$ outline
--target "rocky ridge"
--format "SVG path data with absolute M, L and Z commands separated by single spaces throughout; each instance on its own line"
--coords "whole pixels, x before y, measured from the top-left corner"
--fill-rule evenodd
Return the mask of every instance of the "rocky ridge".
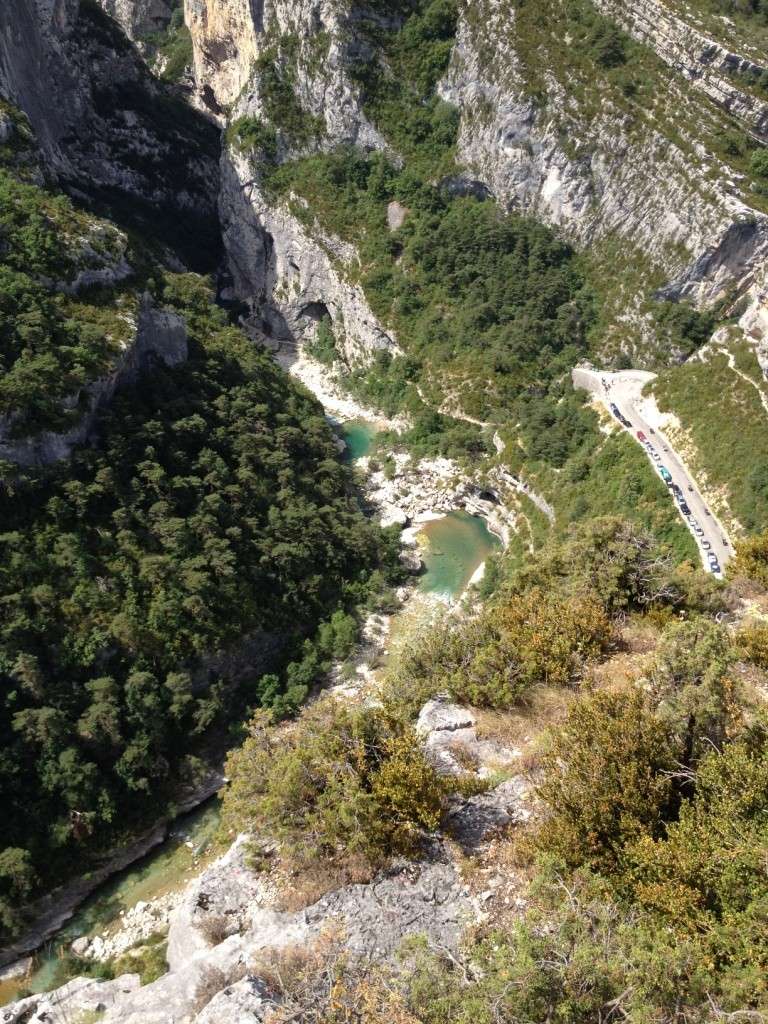
M 79 393 L 69 396 L 62 405 L 69 410 L 83 410 L 74 426 L 64 432 L 44 431 L 33 436 L 13 437 L 14 416 L 0 416 L 0 459 L 24 466 L 42 466 L 68 458 L 74 448 L 88 440 L 92 434 L 99 410 L 109 402 L 117 389 L 136 380 L 138 373 L 156 359 L 168 366 L 175 366 L 187 359 L 187 333 L 183 319 L 176 314 L 156 307 L 148 294 L 142 298 L 133 327 L 133 339 L 121 349 L 109 374 L 91 382 Z

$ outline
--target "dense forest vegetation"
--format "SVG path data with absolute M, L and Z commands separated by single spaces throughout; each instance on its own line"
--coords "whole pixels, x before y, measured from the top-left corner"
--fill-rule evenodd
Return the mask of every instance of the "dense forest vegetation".
M 398 578 L 395 541 L 364 518 L 352 490 L 350 471 L 339 462 L 336 442 L 316 401 L 290 384 L 268 355 L 257 350 L 213 303 L 212 285 L 197 275 L 165 273 L 135 254 L 154 302 L 183 316 L 189 336 L 189 360 L 171 369 L 157 360 L 101 412 L 92 443 L 77 449 L 70 460 L 41 469 L 1 465 L 0 672 L 3 692 L 0 722 L 0 800 L 4 809 L 3 849 L 0 853 L 0 930 L 17 928 L 21 903 L 100 852 L 117 844 L 171 801 L 179 783 L 193 784 L 204 770 L 206 753 L 222 748 L 233 709 L 266 704 L 280 713 L 301 703 L 330 658 L 347 652 L 357 633 L 352 611 Z M 65 414 L 62 402 L 107 368 L 119 344 L 133 344 L 137 298 L 130 290 L 90 289 L 86 297 L 65 296 L 55 286 L 86 266 L 108 264 L 125 243 L 114 229 L 76 210 L 70 201 L 1 171 L 0 344 L 3 410 L 14 413 L 16 433 L 66 427 L 78 410 Z M 244 675 L 235 655 L 244 640 L 251 669 Z M 85 263 L 72 245 L 61 247 L 66 238 L 85 240 Z

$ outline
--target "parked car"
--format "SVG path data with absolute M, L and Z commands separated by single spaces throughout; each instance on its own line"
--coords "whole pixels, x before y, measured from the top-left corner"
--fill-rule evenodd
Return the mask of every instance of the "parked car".
M 688 505 L 683 501 L 681 501 L 679 506 L 682 513 L 686 516 L 690 516 L 690 509 Z
M 610 403 L 610 409 L 613 415 L 617 418 L 621 420 L 622 416 L 618 408 L 614 403 Z
M 671 485 L 671 489 L 679 501 L 682 499 L 682 491 L 678 484 L 673 482 Z
M 659 473 L 661 477 L 667 485 L 671 485 L 672 481 L 672 475 L 663 465 L 659 465 Z
M 701 546 L 703 550 L 708 552 L 711 551 L 711 544 L 710 542 L 706 540 L 702 540 L 701 542 Z
M 624 417 L 621 417 L 621 421 L 626 428 L 631 430 L 632 428 L 632 424 L 629 420 Z
M 641 431 L 637 431 L 636 437 L 642 442 L 646 442 L 646 435 Z
M 704 532 L 698 524 L 697 524 L 692 527 L 694 532 L 697 537 L 704 537 Z

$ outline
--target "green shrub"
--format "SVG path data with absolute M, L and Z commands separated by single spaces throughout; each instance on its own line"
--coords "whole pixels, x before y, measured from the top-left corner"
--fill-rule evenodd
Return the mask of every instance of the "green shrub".
M 599 656 L 609 643 L 612 631 L 604 610 L 590 594 L 582 594 L 564 598 L 534 589 L 524 594 L 500 601 L 465 623 L 449 619 L 431 628 L 428 635 L 406 646 L 388 677 L 385 697 L 390 707 L 413 714 L 423 701 L 441 692 L 447 692 L 458 702 L 503 709 L 513 706 L 535 685 L 566 686 L 579 679 L 588 660 Z
M 758 535 L 738 542 L 734 559 L 729 563 L 728 570 L 729 578 L 736 579 L 742 577 L 755 583 L 768 590 L 768 531 L 764 531 Z
M 743 718 L 743 701 L 732 670 L 736 652 L 727 629 L 707 618 L 697 616 L 690 620 L 673 622 L 664 630 L 648 674 L 650 693 L 660 719 L 665 723 L 674 739 L 677 760 L 683 767 L 690 767 L 714 746 L 718 749 L 738 732 Z
M 281 854 L 297 868 L 311 868 L 317 860 L 339 863 L 357 858 L 374 867 L 393 854 L 414 854 L 426 833 L 436 830 L 441 817 L 444 784 L 426 760 L 411 729 L 390 724 L 377 709 L 356 709 L 326 698 L 307 709 L 293 726 L 277 730 L 262 716 L 255 717 L 244 745 L 230 756 L 226 768 L 230 783 L 224 798 L 224 825 L 279 841 Z
M 615 693 L 600 693 L 584 698 L 572 706 L 562 727 L 555 731 L 541 764 L 543 779 L 537 790 L 548 810 L 537 837 L 539 847 L 572 867 L 586 866 L 609 875 L 619 872 L 625 861 L 627 845 L 645 835 L 659 837 L 665 821 L 673 812 L 676 801 L 670 772 L 675 764 L 673 744 L 665 726 L 655 717 L 646 698 L 637 691 L 624 691 Z

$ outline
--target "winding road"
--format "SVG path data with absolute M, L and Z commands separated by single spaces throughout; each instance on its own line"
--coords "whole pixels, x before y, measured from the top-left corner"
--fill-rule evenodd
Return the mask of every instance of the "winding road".
M 589 391 L 642 448 L 658 472 L 660 466 L 664 466 L 672 476 L 672 482 L 679 486 L 692 515 L 692 522 L 684 515 L 675 500 L 681 518 L 696 540 L 704 568 L 719 577 L 733 554 L 733 547 L 723 526 L 708 507 L 687 467 L 663 433 L 649 423 L 639 411 L 642 404 L 642 390 L 645 384 L 657 376 L 651 372 L 634 370 L 615 372 L 604 372 L 577 367 L 572 373 L 574 387 Z M 642 432 L 661 460 L 654 460 L 653 454 L 637 435 L 638 431 Z M 627 427 L 619 421 L 611 409 L 612 403 L 632 426 Z M 716 566 L 712 566 L 708 556 L 712 551 L 718 559 Z M 674 502 L 674 495 L 670 490 L 670 500 Z

